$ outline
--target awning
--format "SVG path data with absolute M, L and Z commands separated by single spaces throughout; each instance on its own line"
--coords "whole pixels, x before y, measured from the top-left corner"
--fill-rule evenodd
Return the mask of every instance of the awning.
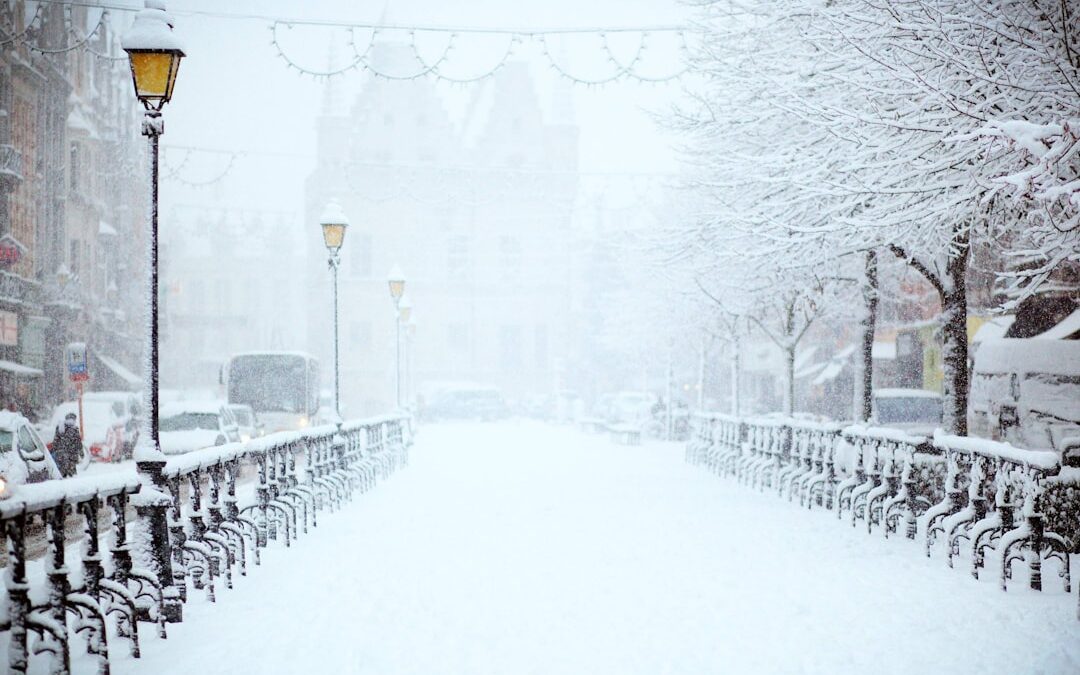
M 136 375 L 126 368 L 116 360 L 105 356 L 95 349 L 92 355 L 114 374 L 130 386 L 136 388 L 140 387 L 143 382 L 142 378 Z
M 0 360 L 0 371 L 4 371 L 22 377 L 41 377 L 44 371 L 37 369 L 13 362 L 4 360 Z
M 101 235 L 113 236 L 117 236 L 118 234 L 117 230 L 104 220 L 100 220 L 98 234 Z

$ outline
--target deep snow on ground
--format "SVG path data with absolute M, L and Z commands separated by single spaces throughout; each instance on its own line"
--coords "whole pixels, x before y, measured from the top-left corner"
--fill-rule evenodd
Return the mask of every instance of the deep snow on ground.
M 113 673 L 413 673 L 417 674 L 602 673 L 1080 673 L 1080 624 L 1075 617 L 1075 599 L 1062 594 L 1056 575 L 1046 577 L 1051 592 L 1037 594 L 1024 589 L 1025 572 L 1002 594 L 993 578 L 976 582 L 963 570 L 948 570 L 940 558 L 925 559 L 920 545 L 901 539 L 882 540 L 820 511 L 810 512 L 683 464 L 681 444 L 612 445 L 606 438 L 530 423 L 466 424 L 422 427 L 408 467 L 338 513 L 321 516 L 319 526 L 286 551 L 278 543 L 233 591 L 219 590 L 216 606 L 195 592 L 185 608 L 186 618 L 163 643 L 144 629 L 143 659 L 117 659 Z

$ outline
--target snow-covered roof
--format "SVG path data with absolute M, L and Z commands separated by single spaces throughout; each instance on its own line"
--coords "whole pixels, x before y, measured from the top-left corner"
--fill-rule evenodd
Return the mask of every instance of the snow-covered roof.
M 241 352 L 233 354 L 231 358 L 255 356 L 292 356 L 307 359 L 313 358 L 309 353 L 301 351 L 252 351 L 248 352 Z
M 884 388 L 874 390 L 873 395 L 878 398 L 917 398 L 940 399 L 941 393 L 927 390 L 910 388 Z
M 129 370 L 117 361 L 102 354 L 102 353 L 94 349 L 93 353 L 96 358 L 110 370 L 129 385 L 136 387 L 142 386 L 143 379 Z
M 1080 332 L 1080 309 L 1077 309 L 1048 331 L 1033 337 L 1032 339 L 1044 340 L 1053 339 L 1057 340 L 1062 339 L 1068 339 L 1073 335 Z
M 1056 340 L 1033 338 L 1002 338 L 984 341 L 974 359 L 974 372 L 1003 374 L 1014 373 L 1051 373 L 1061 375 L 1080 376 L 1080 340 Z
M 168 417 L 185 414 L 220 414 L 221 410 L 224 405 L 223 401 L 207 400 L 196 400 L 194 401 L 178 401 L 167 403 L 161 406 L 159 412 L 159 417 Z
M 971 339 L 972 344 L 976 344 L 981 343 L 987 340 L 1003 338 L 1011 325 L 1015 322 L 1016 316 L 1012 315 L 995 317 L 987 321 L 978 328 Z
M 0 369 L 18 376 L 35 377 L 39 377 L 43 375 L 43 371 L 41 370 L 10 361 L 4 360 L 0 360 Z

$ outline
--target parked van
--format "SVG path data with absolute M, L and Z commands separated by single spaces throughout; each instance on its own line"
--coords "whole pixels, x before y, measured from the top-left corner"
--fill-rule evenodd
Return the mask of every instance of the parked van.
M 975 355 L 970 384 L 968 421 L 970 435 L 1012 443 L 1017 447 L 1033 449 L 1053 449 L 1068 455 L 1080 449 L 1080 340 L 1030 338 L 1026 339 L 1001 338 L 984 341 Z

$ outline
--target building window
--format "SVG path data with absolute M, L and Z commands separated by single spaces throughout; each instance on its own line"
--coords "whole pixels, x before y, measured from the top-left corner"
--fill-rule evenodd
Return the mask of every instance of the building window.
M 77 143 L 72 143 L 70 149 L 70 160 L 69 165 L 70 179 L 70 188 L 73 192 L 78 190 L 80 167 L 80 160 L 79 147 Z
M 447 342 L 448 348 L 451 352 L 460 353 L 467 352 L 469 345 L 469 335 L 468 324 L 461 322 L 455 322 L 448 325 L 447 334 Z
M 80 240 L 72 239 L 70 242 L 69 268 L 73 276 L 78 276 L 81 270 L 80 265 L 81 251 L 82 249 Z
M 546 369 L 548 364 L 548 332 L 546 324 L 537 324 L 535 328 L 534 350 L 535 364 L 538 369 Z
M 502 326 L 500 337 L 500 345 L 501 363 L 504 368 L 513 368 L 521 366 L 521 334 L 520 327 L 515 325 Z
M 461 235 L 450 237 L 447 246 L 447 274 L 450 279 L 455 280 L 461 280 L 467 278 L 470 261 L 470 242 L 469 237 Z
M 504 282 L 515 282 L 520 279 L 520 275 L 522 260 L 522 253 L 520 241 L 516 237 L 508 236 L 502 236 L 500 240 L 499 248 L 501 265 L 501 280 Z

